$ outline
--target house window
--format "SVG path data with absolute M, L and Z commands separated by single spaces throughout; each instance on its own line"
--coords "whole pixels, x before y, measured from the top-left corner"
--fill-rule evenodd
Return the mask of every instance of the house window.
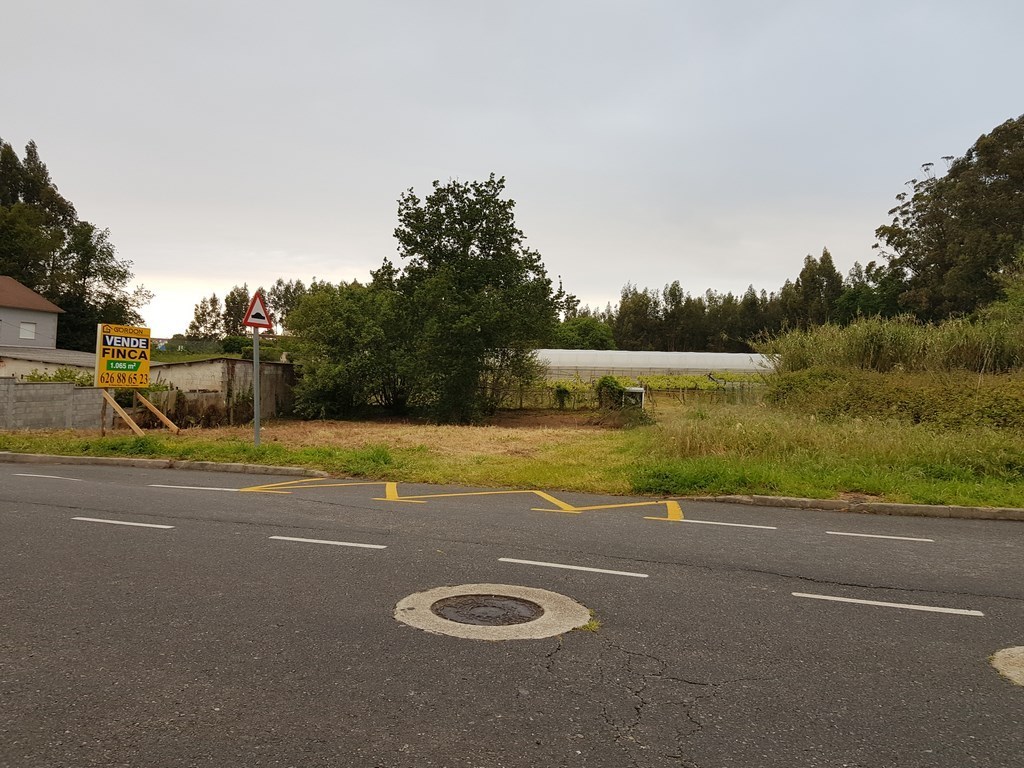
M 36 330 L 37 324 L 33 322 L 21 322 L 19 326 L 19 339 L 28 340 L 36 340 Z

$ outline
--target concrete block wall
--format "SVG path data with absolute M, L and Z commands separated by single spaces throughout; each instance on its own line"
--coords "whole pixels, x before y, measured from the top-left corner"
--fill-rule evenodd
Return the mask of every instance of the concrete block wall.
M 28 383 L 18 382 L 12 378 L 2 378 L 0 382 L 0 429 L 10 430 L 27 429 L 99 429 L 102 395 L 98 389 L 75 387 L 72 383 L 60 382 L 42 382 Z
M 294 400 L 293 390 L 296 380 L 294 368 L 291 364 L 268 362 L 261 362 L 259 367 L 260 373 L 261 405 L 261 418 L 273 418 L 290 413 Z M 243 393 L 251 400 L 252 393 L 253 371 L 252 361 L 244 360 L 227 360 L 228 368 L 226 373 L 227 389 L 236 397 Z
M 204 403 L 203 410 L 207 409 L 205 394 L 219 393 L 219 406 L 224 413 L 221 424 L 238 419 L 251 420 L 253 363 L 249 360 L 219 358 L 211 360 L 164 364 L 151 370 L 151 380 L 155 383 L 166 384 L 184 393 L 188 400 Z M 293 390 L 296 378 L 293 366 L 289 363 L 261 362 L 260 367 L 261 405 L 261 418 L 272 418 L 290 413 L 294 399 Z M 153 392 L 150 399 L 157 398 L 175 411 L 177 407 L 158 392 Z M 210 413 L 202 418 L 204 425 L 212 425 L 217 422 Z M 196 416 L 196 408 L 189 408 L 191 416 Z

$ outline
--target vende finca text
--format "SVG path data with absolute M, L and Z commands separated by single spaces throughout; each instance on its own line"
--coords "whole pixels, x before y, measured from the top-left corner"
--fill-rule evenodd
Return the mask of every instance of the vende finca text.
M 101 350 L 101 357 L 111 359 L 148 360 L 149 339 L 142 337 L 129 337 L 104 334 Z

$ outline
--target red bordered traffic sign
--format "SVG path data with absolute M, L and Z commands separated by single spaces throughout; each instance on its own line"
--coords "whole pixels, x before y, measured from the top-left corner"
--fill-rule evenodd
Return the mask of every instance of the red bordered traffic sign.
M 274 327 L 265 303 L 258 289 L 254 294 L 252 298 L 247 311 L 243 320 L 243 325 L 250 327 L 270 330 Z

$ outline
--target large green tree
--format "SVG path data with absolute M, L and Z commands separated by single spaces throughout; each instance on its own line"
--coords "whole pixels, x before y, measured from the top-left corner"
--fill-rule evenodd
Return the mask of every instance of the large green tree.
M 414 394 L 438 421 L 470 422 L 494 410 L 513 385 L 532 370 L 534 350 L 549 343 L 567 298 L 550 280 L 538 252 L 526 246 L 524 233 L 515 225 L 514 200 L 504 197 L 505 180 L 492 175 L 485 181 L 434 183 L 432 192 L 423 200 L 411 189 L 400 197 L 396 237 L 405 268 L 397 269 L 388 260 L 374 276 L 377 287 L 400 296 L 408 327 L 413 330 L 411 354 L 416 362 Z
M 132 278 L 131 262 L 118 259 L 109 232 L 79 218 L 73 205 L 60 194 L 39 154 L 35 142 L 28 142 L 23 161 L 10 144 L 0 139 L 0 273 L 13 277 L 65 310 L 58 323 L 57 347 L 89 351 L 94 349 L 97 323 L 139 324 L 143 321 L 138 311 L 152 296 L 141 286 L 129 292 L 128 285 Z
M 1024 243 L 1024 115 L 1007 121 L 979 139 L 961 158 L 944 158 L 951 163 L 945 177 L 933 176 L 931 163 L 924 166 L 925 178 L 908 181 L 911 190 L 897 196 L 898 205 L 890 210 L 891 222 L 875 230 L 888 265 L 888 282 L 898 282 L 901 288 L 899 299 L 901 306 L 925 320 L 938 320 L 960 313 L 969 313 L 1001 297 L 1002 291 L 999 276 L 1011 266 L 1018 248 Z

